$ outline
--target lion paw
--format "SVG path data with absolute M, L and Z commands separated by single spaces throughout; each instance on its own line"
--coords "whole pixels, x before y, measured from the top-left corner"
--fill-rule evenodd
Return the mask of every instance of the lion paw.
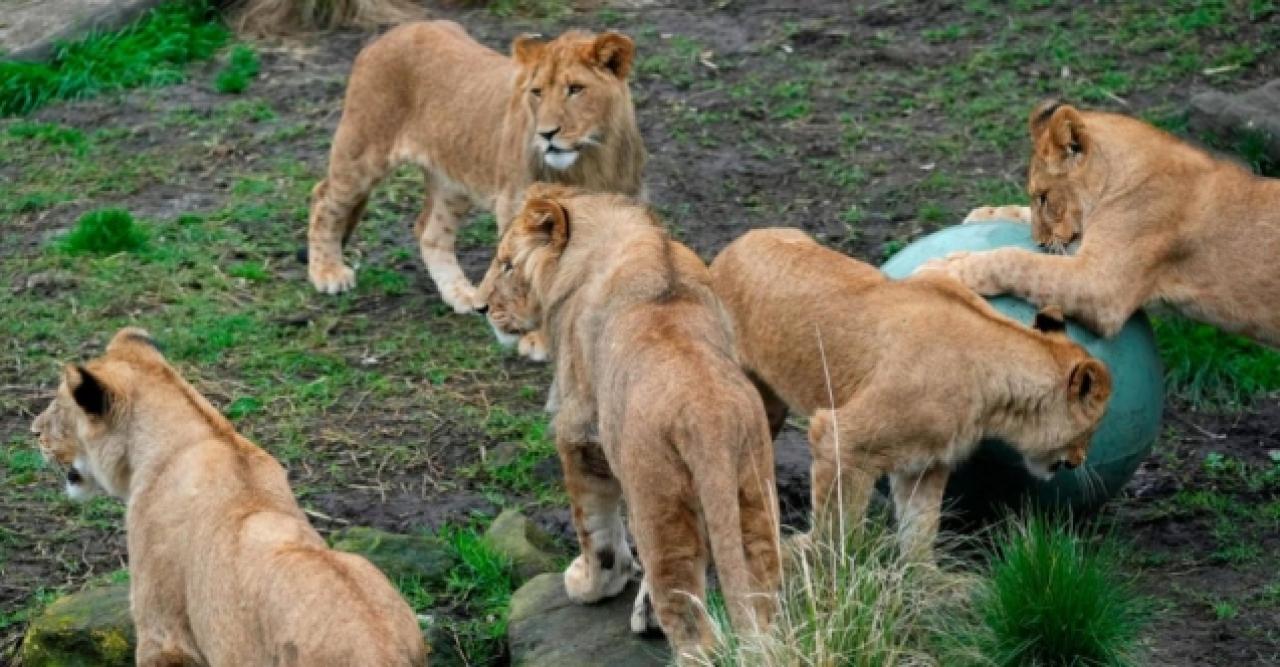
M 458 314 L 467 314 L 475 311 L 478 305 L 476 290 L 467 280 L 457 280 L 439 287 L 443 301 Z
M 615 568 L 604 569 L 597 563 L 590 563 L 585 556 L 580 554 L 564 572 L 564 584 L 569 598 L 579 603 L 587 604 L 618 595 L 631 579 L 632 566 L 628 563 L 617 563 Z
M 1031 212 L 1029 207 L 1013 205 L 1003 206 L 986 206 L 973 209 L 966 217 L 962 224 L 966 224 L 996 220 L 1008 220 L 1025 223 L 1030 223 L 1031 217 Z
M 545 362 L 549 359 L 548 346 L 544 336 L 540 331 L 532 331 L 524 335 L 518 342 L 518 352 L 521 356 L 525 357 L 534 362 Z
M 631 631 L 635 634 L 644 634 L 654 630 L 660 630 L 660 628 L 650 594 L 650 587 L 647 579 L 642 579 L 640 587 L 634 602 L 630 622 Z
M 309 264 L 309 278 L 317 291 L 327 294 L 338 294 L 352 289 L 356 285 L 355 271 L 341 263 L 320 264 L 314 261 Z

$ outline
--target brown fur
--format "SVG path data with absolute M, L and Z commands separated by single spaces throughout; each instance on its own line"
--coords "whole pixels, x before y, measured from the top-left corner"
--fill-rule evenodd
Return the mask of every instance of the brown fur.
M 1028 181 L 1032 208 L 977 209 L 970 221 L 1012 213 L 1032 225 L 1034 240 L 1060 254 L 1041 254 L 1012 248 L 979 253 L 957 253 L 923 268 L 943 268 L 983 295 L 1010 293 L 1038 304 L 1054 304 L 1104 336 L 1113 336 L 1143 304 L 1165 303 L 1193 318 L 1280 347 L 1280 269 L 1274 259 L 1280 256 L 1280 180 L 1257 177 L 1237 164 L 1215 157 L 1141 121 L 1121 115 L 1079 110 L 1061 103 L 1045 103 L 1032 112 L 1030 126 L 1034 146 Z M 1079 249 L 1072 255 L 1061 254 L 1078 239 Z
M 753 230 L 729 245 L 711 264 L 712 283 L 733 319 L 742 362 L 760 385 L 776 436 L 788 407 L 812 417 L 810 435 L 813 451 L 812 492 L 818 527 L 843 519 L 850 528 L 859 525 L 877 477 L 889 473 L 904 546 L 911 554 L 928 555 L 937 530 L 942 493 L 951 467 L 969 456 L 982 437 L 1001 437 L 1019 449 L 1031 470 L 1043 477 L 1061 461 L 1072 468 L 1084 462 L 1090 438 L 1110 396 L 1110 376 L 1106 368 L 1063 334 L 1061 321 L 1046 311 L 1038 320 L 1052 334 L 1028 328 L 996 312 L 988 303 L 948 277 L 936 274 L 891 282 L 873 267 L 822 247 L 797 229 Z
M 137 631 L 137 664 L 143 666 L 174 664 L 225 665 L 427 665 L 426 651 L 414 614 L 381 572 L 361 557 L 329 550 L 296 504 L 283 469 L 271 456 L 235 432 L 234 427 L 173 369 L 140 329 L 123 329 L 111 340 L 105 355 L 82 366 L 68 366 L 54 401 L 32 424 L 46 458 L 70 466 L 67 491 L 75 497 L 95 486 L 126 501 L 132 613 Z
M 713 556 L 735 628 L 741 631 L 768 624 L 781 575 L 771 439 L 759 397 L 737 365 L 728 321 L 710 287 L 706 267 L 690 250 L 668 238 L 647 209 L 624 198 L 550 186 L 534 186 L 520 214 L 501 239 L 495 259 L 480 288 L 493 328 L 507 341 L 541 327 L 554 352 L 558 411 L 553 424 L 582 553 L 565 572 L 566 588 L 573 599 L 587 603 L 617 593 L 628 580 L 631 559 L 620 512 L 623 496 L 657 621 L 678 652 L 689 656 L 713 643 L 709 624 L 693 598 L 703 601 L 708 555 Z M 648 625 L 648 603 L 642 591 L 632 623 L 637 632 Z
M 435 21 L 399 26 L 364 49 L 357 58 L 348 85 L 343 115 L 333 141 L 328 176 L 314 188 L 309 231 L 309 277 L 319 291 L 336 294 L 355 285 L 354 272 L 342 263 L 342 245 L 358 223 L 372 188 L 396 165 L 413 162 L 425 171 L 426 203 L 414 227 L 423 259 L 444 300 L 460 313 L 476 307 L 474 289 L 459 266 L 453 248 L 460 221 L 474 203 L 495 212 L 500 233 L 513 215 L 524 187 L 535 181 L 563 182 L 597 191 L 639 195 L 645 156 L 627 83 L 634 52 L 631 39 L 614 31 L 596 35 L 573 30 L 548 43 L 522 36 L 513 42 L 511 59 L 474 42 L 455 22 Z M 569 153 L 547 153 L 547 145 L 576 150 L 576 162 L 554 169 L 547 160 L 566 159 Z M 549 144 L 542 134 L 554 131 Z

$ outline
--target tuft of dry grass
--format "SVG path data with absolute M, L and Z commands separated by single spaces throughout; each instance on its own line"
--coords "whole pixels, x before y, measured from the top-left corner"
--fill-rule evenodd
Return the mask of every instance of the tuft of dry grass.
M 425 17 L 424 9 L 410 0 L 242 0 L 234 5 L 230 21 L 239 35 L 258 38 L 288 36 L 348 27 L 368 29 L 420 19 Z

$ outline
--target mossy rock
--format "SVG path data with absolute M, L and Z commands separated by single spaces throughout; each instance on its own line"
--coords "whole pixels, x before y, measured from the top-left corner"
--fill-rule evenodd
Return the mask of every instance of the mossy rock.
M 432 536 L 395 534 L 368 527 L 351 527 L 333 534 L 330 539 L 332 548 L 363 556 L 368 559 L 393 581 L 402 581 L 415 578 L 428 585 L 443 585 L 447 574 L 457 563 L 454 552 L 445 541 Z
M 27 667 L 124 667 L 133 665 L 136 640 L 129 605 L 129 585 L 119 584 L 85 591 L 60 598 L 47 607 L 42 614 L 32 621 L 26 634 L 21 654 L 21 663 Z
M 558 569 L 556 560 L 552 553 L 555 549 L 554 539 L 517 510 L 509 509 L 502 512 L 492 523 L 482 539 L 493 550 L 510 558 L 521 583 L 543 573 L 552 572 Z
M 665 639 L 658 632 L 637 636 L 630 631 L 630 614 L 638 586 L 634 583 L 628 585 L 619 595 L 592 605 L 581 605 L 570 600 L 564 588 L 562 573 L 540 574 L 520 588 L 511 599 L 508 617 L 508 638 L 512 667 L 595 667 L 601 665 L 612 667 L 658 667 L 670 664 L 670 652 Z

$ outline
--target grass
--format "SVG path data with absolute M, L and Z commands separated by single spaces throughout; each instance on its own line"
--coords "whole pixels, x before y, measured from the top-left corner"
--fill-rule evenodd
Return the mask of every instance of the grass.
M 229 34 L 205 0 L 173 0 L 153 10 L 137 22 L 117 32 L 95 34 L 78 41 L 60 45 L 49 63 L 0 61 L 0 115 L 26 114 L 55 100 L 79 99 L 107 92 L 143 86 L 167 85 L 185 80 L 184 66 L 188 63 L 209 58 L 227 41 Z
M 977 635 L 969 638 L 989 665 L 1139 665 L 1136 640 L 1145 620 L 1145 604 L 1135 593 L 1129 580 L 1119 573 L 1120 555 L 1114 544 L 1077 531 L 1066 522 L 1032 515 L 1021 521 L 1010 521 L 999 533 L 991 553 L 990 574 L 979 586 L 972 604 L 981 624 Z
M 219 73 L 215 80 L 215 88 L 219 93 L 228 94 L 241 94 L 248 88 L 251 81 L 260 73 L 260 61 L 256 52 L 250 47 L 243 45 L 236 45 L 231 52 L 226 65 Z
M 138 223 L 127 210 L 116 208 L 106 208 L 89 212 L 80 217 L 69 234 L 59 242 L 58 247 L 69 254 L 110 254 L 140 250 L 146 247 L 148 236 L 145 227 Z
M 1155 319 L 1154 324 L 1159 351 L 1166 369 L 1166 381 L 1169 391 L 1194 405 L 1216 407 L 1248 404 L 1258 397 L 1280 390 L 1280 352 L 1262 346 L 1240 336 L 1225 333 L 1209 325 L 1175 317 Z
M 769 633 L 741 635 L 730 630 L 721 602 L 711 605 L 718 636 L 717 653 L 706 663 L 729 666 L 932 664 L 995 667 L 1030 665 L 1138 665 L 1138 634 L 1145 621 L 1147 606 L 1120 572 L 1120 552 L 1114 543 L 1098 534 L 1082 534 L 1064 521 L 1033 514 L 1008 520 L 995 534 L 984 565 L 953 560 L 945 543 L 939 552 L 944 568 L 909 562 L 898 553 L 895 536 L 881 519 L 869 519 L 859 537 L 844 540 L 821 540 L 806 546 L 789 545 L 778 616 Z

